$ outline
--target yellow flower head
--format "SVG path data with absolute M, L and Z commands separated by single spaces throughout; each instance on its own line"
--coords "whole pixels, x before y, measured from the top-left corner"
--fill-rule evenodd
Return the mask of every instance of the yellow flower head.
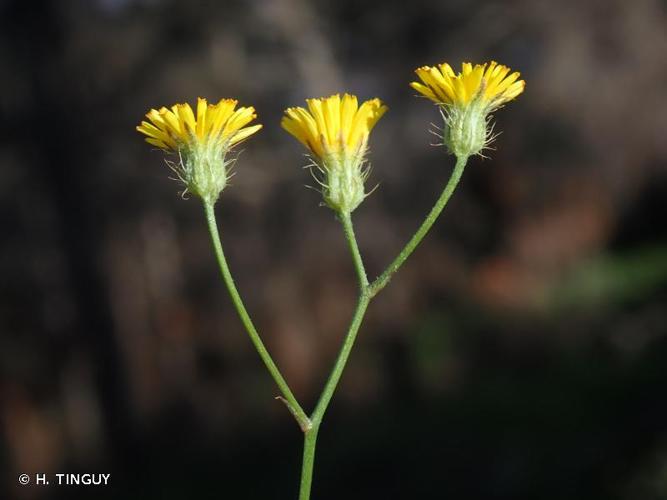
M 520 73 L 516 72 L 510 73 L 510 68 L 491 61 L 490 63 L 480 64 L 463 63 L 461 72 L 456 74 L 447 62 L 436 66 L 422 66 L 415 71 L 421 82 L 411 82 L 411 87 L 440 106 L 445 122 L 442 137 L 444 145 L 448 147 L 449 151 L 459 157 L 466 157 L 480 153 L 492 140 L 489 115 L 505 103 L 514 99 L 525 90 L 525 82 L 519 79 Z
M 231 160 L 226 160 L 226 155 L 232 147 L 258 131 L 263 125 L 246 126 L 256 117 L 254 107 L 242 107 L 235 109 L 238 101 L 231 99 L 222 99 L 216 104 L 208 104 L 206 99 L 198 98 L 195 114 L 189 104 L 176 104 L 170 108 L 152 109 L 145 115 L 149 121 L 143 121 L 135 128 L 146 137 L 147 142 L 168 152 L 178 153 L 177 161 L 168 160 L 167 163 L 186 186 L 186 190 L 194 193 L 208 203 L 213 203 L 227 184 L 228 170 Z
M 256 125 L 242 128 L 257 117 L 253 107 L 241 107 L 235 110 L 238 101 L 231 99 L 222 99 L 216 104 L 207 104 L 207 100 L 203 98 L 198 98 L 196 114 L 188 103 L 174 105 L 169 109 L 163 106 L 160 110 L 152 109 L 145 115 L 150 122 L 144 121 L 136 128 L 139 132 L 147 136 L 145 141 L 162 149 L 177 151 L 208 142 L 221 142 L 231 146 L 243 140 L 261 129 L 262 125 Z
M 322 159 L 330 154 L 344 152 L 351 154 L 356 154 L 365 149 L 370 131 L 388 108 L 377 98 L 369 100 L 358 106 L 357 97 L 349 94 L 343 94 L 342 100 L 338 93 L 327 98 L 307 99 L 308 110 L 301 107 L 293 107 L 287 109 L 281 123 L 282 127 L 311 150 L 316 157 Z
M 461 72 L 456 75 L 448 63 L 444 63 L 434 67 L 425 66 L 418 68 L 415 72 L 423 83 L 415 82 L 409 84 L 418 92 L 439 104 L 464 106 L 470 104 L 473 100 L 478 99 L 488 106 L 496 108 L 506 102 L 512 100 L 522 93 L 525 87 L 525 82 L 519 79 L 521 73 L 517 72 L 510 73 L 510 68 L 493 62 L 473 65 L 470 63 L 463 63 Z
M 367 195 L 364 189 L 364 183 L 368 176 L 369 170 L 366 160 L 367 146 L 369 135 L 374 126 L 388 108 L 377 98 L 366 101 L 359 106 L 356 96 L 344 94 L 342 99 L 338 93 L 327 98 L 307 99 L 308 109 L 301 107 L 293 107 L 287 109 L 281 123 L 282 127 L 308 148 L 313 155 L 314 165 L 321 175 L 317 180 L 322 187 L 322 193 L 327 204 L 333 209 L 340 212 L 351 213 Z

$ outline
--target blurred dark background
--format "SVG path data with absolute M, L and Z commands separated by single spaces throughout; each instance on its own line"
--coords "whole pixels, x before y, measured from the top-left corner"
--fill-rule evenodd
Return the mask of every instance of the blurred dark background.
M 184 2 L 152 0 L 6 1 L 0 1 L 0 217 L 2 221 L 0 328 L 1 499 L 188 498 L 296 499 L 302 444 L 300 434 L 242 329 L 218 274 L 198 200 L 181 201 L 162 159 L 134 130 L 148 108 L 204 98 L 234 97 L 257 108 L 263 130 L 245 144 L 232 182 L 217 207 L 227 253 L 242 294 L 276 360 L 305 406 L 311 409 L 332 364 L 353 307 L 356 280 L 338 223 L 311 189 L 301 146 L 278 127 L 283 108 L 346 89 L 364 99 L 379 96 L 391 107 L 371 136 L 374 193 L 355 213 L 358 236 L 371 276 L 380 272 L 416 228 L 445 183 L 453 163 L 442 148 L 430 147 L 429 123 L 440 121 L 437 110 L 407 87 L 417 65 L 496 59 L 522 72 L 527 92 L 496 114 L 499 137 L 489 160 L 471 160 L 459 190 L 428 238 L 372 306 L 320 436 L 313 499 L 667 499 L 667 227 L 663 220 L 667 194 L 667 8 L 665 0 L 557 2 L 541 1 L 288 1 Z M 111 486 L 105 488 L 19 487 L 19 473 L 111 472 Z

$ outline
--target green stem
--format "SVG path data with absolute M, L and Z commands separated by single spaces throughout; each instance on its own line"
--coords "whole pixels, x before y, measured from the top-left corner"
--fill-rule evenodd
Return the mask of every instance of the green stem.
M 359 297 L 352 320 L 340 351 L 314 411 L 310 418 L 312 428 L 305 433 L 303 461 L 299 500 L 309 500 L 311 487 L 315 449 L 315 444 L 320 425 L 338 384 L 352 349 L 358 332 L 371 299 L 368 293 L 368 281 L 364 266 L 354 232 L 350 213 L 338 213 L 352 255 L 355 268 L 358 277 L 360 290 Z
M 341 349 L 315 409 L 311 416 L 311 421 L 314 426 L 319 426 L 337 386 L 348 359 L 371 298 L 368 293 L 368 281 L 364 266 L 354 232 L 350 213 L 341 212 L 339 215 L 352 256 L 354 265 L 359 281 L 359 296 L 356 308 Z
M 350 213 L 340 213 L 339 215 L 348 244 L 352 255 L 355 268 L 358 277 L 360 290 L 363 294 L 369 283 L 361 255 L 359 250 L 354 231 Z
M 315 452 L 316 442 L 319 429 L 319 425 L 316 425 L 304 433 L 304 444 L 302 468 L 301 480 L 299 496 L 299 500 L 309 500 L 311 491 Z
M 301 482 L 299 500 L 309 500 L 311 487 L 315 449 L 315 443 L 321 422 L 334 393 L 345 367 L 370 300 L 370 296 L 364 291 L 360 296 L 354 315 L 340 352 L 315 409 L 310 418 L 313 427 L 305 432 L 305 436 Z
M 367 293 L 362 293 L 359 299 L 349 328 L 341 349 L 315 409 L 311 416 L 311 421 L 313 426 L 319 426 L 322 420 L 337 386 L 348 359 L 371 298 Z
M 386 286 L 394 274 L 411 254 L 428 232 L 446 205 L 459 182 L 467 162 L 467 157 L 457 157 L 456 165 L 442 193 L 426 218 L 416 232 L 394 260 L 378 278 L 370 285 L 369 290 L 371 297 L 375 295 Z
M 209 230 L 219 266 L 222 276 L 237 312 L 250 338 L 258 353 L 282 394 L 282 400 L 293 415 L 301 428 L 305 432 L 312 427 L 310 420 L 300 405 L 268 352 L 243 303 L 235 284 L 227 263 L 223 250 L 217 226 L 213 203 L 204 202 L 204 206 Z

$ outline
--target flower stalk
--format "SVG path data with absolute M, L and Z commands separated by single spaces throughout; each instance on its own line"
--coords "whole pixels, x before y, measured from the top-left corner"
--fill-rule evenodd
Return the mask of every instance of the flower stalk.
M 369 287 L 369 292 L 372 298 L 376 295 L 388 284 L 392 277 L 414 251 L 419 244 L 429 231 L 450 199 L 460 180 L 467 162 L 467 156 L 457 156 L 456 163 L 454 169 L 444 189 L 435 204 L 418 229 L 397 256 L 381 275 L 377 277 Z
M 204 202 L 204 208 L 213 247 L 223 280 L 237 312 L 256 350 L 282 394 L 282 399 L 302 430 L 306 433 L 312 426 L 310 420 L 298 402 L 265 346 L 247 311 L 234 282 L 223 249 L 218 230 L 213 203 Z

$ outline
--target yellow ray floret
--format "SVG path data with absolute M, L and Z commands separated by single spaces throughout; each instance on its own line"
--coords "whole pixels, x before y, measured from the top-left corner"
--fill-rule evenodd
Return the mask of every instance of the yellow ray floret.
M 191 148 L 197 144 L 203 144 L 212 141 L 223 143 L 230 147 L 258 131 L 263 125 L 245 126 L 257 117 L 253 107 L 241 107 L 235 110 L 238 101 L 231 99 L 222 99 L 216 104 L 208 104 L 206 99 L 197 98 L 196 114 L 188 103 L 172 105 L 171 109 L 164 107 L 158 110 L 152 108 L 146 115 L 149 121 L 143 121 L 136 128 L 139 132 L 145 135 L 147 142 L 162 149 L 177 151 L 183 148 Z
M 376 123 L 389 108 L 376 98 L 364 102 L 359 106 L 356 96 L 344 94 L 342 99 L 338 93 L 327 98 L 307 99 L 308 109 L 301 107 L 293 107 L 287 109 L 281 123 L 283 128 L 311 150 L 316 157 L 321 158 L 333 153 L 346 153 L 355 154 L 365 147 L 370 132 Z
M 522 93 L 525 87 L 525 82 L 519 79 L 521 73 L 517 72 L 510 73 L 510 68 L 492 61 L 489 63 L 472 65 L 471 63 L 463 63 L 461 72 L 457 74 L 453 71 L 449 64 L 445 63 L 435 66 L 422 66 L 415 71 L 421 82 L 413 82 L 409 85 L 421 94 L 439 104 L 464 106 L 478 98 L 482 103 L 493 109 L 508 101 L 512 100 Z

